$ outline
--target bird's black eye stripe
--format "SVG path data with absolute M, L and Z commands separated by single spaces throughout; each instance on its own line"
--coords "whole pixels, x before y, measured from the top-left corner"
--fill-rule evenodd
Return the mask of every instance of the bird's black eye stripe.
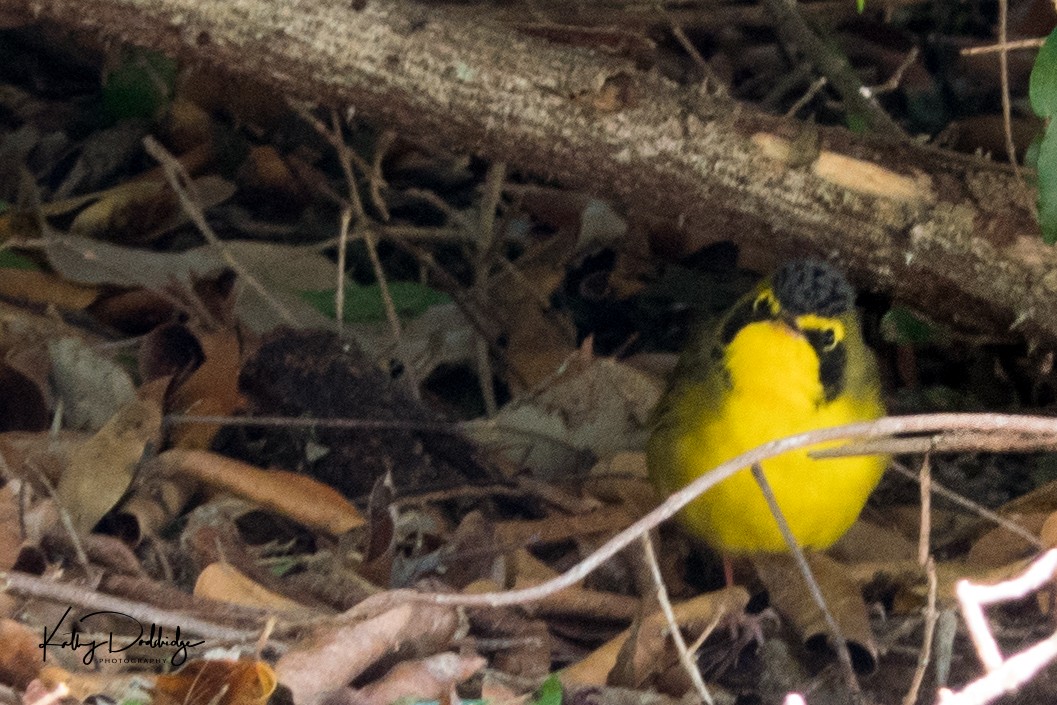
M 730 343 L 741 329 L 753 322 L 771 319 L 775 316 L 770 305 L 765 301 L 758 298 L 754 300 L 747 300 L 739 302 L 724 321 L 721 332 L 721 341 L 724 346 Z
M 835 332 L 830 329 L 821 329 L 817 330 L 805 330 L 804 334 L 818 355 L 819 361 L 819 378 L 823 388 L 826 402 L 832 401 L 843 391 L 845 384 L 846 347 L 842 344 L 835 345 Z

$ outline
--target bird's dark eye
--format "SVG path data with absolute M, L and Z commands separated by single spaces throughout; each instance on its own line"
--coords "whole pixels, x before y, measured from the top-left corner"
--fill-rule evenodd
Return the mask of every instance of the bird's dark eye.
M 837 341 L 834 329 L 828 328 L 822 330 L 820 333 L 820 337 L 821 349 L 825 352 L 832 351 L 836 346 Z
M 762 318 L 774 316 L 777 311 L 777 303 L 770 292 L 763 292 L 754 300 L 753 307 L 753 313 L 755 317 Z

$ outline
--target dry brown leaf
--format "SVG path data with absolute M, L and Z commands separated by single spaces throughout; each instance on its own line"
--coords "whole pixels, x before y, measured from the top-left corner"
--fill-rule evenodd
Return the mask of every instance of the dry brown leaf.
M 517 391 L 534 389 L 551 377 L 575 349 L 575 330 L 566 315 L 551 310 L 548 299 L 564 279 L 566 263 L 575 253 L 575 243 L 571 237 L 560 234 L 530 246 L 511 267 L 501 270 L 489 283 L 490 302 L 499 309 L 497 319 L 508 322 L 504 329 L 507 337 L 506 359 L 513 371 L 508 376 L 509 385 Z
M 163 180 L 141 179 L 121 184 L 98 194 L 98 200 L 80 212 L 70 226 L 70 234 L 92 238 L 104 238 L 114 241 L 146 241 L 189 220 L 167 183 Z M 206 209 L 224 202 L 235 193 L 234 184 L 217 176 L 204 176 L 194 180 L 193 187 L 199 204 Z
M 1037 551 L 1036 546 L 1014 533 L 1000 526 L 994 526 L 976 539 L 970 548 L 966 558 L 968 562 L 981 566 L 998 567 L 1033 554 Z M 1025 529 L 1042 538 L 1045 547 L 1054 545 L 1046 543 L 1047 539 L 1042 533 L 1051 512 L 1015 513 L 1002 511 L 1003 517 L 1018 524 Z M 1054 535 L 1050 540 L 1057 539 Z
M 513 555 L 513 565 L 515 580 L 518 587 L 525 587 L 544 582 L 557 576 L 558 572 L 536 557 L 524 548 L 518 548 Z
M 481 578 L 502 581 L 506 566 L 502 544 L 497 540 L 496 526 L 477 509 L 465 515 L 447 541 L 436 553 L 438 561 L 437 571 L 441 573 L 446 584 L 457 590 Z
M 402 699 L 425 700 L 443 700 L 451 691 L 454 686 L 468 679 L 485 666 L 486 660 L 478 655 L 468 656 L 445 652 L 420 659 L 399 663 L 380 679 L 360 689 L 356 694 L 356 700 L 364 705 L 388 705 Z
M 213 563 L 200 572 L 194 587 L 193 595 L 240 605 L 287 612 L 300 610 L 301 606 L 293 600 L 272 591 L 254 581 L 227 563 Z
M 207 451 L 175 449 L 160 454 L 158 460 L 169 474 L 177 473 L 194 478 L 214 488 L 228 491 L 296 521 L 308 527 L 335 535 L 340 535 L 364 525 L 365 519 L 346 498 L 334 489 L 307 476 L 280 470 L 264 470 L 249 464 Z
M 1048 512 L 1057 511 L 1057 479 L 1046 483 L 1002 505 L 998 511 L 1003 515 L 1016 514 L 1027 514 L 1039 512 Z
M 663 389 L 663 383 L 617 360 L 594 356 L 589 340 L 574 354 L 563 360 L 560 372 L 548 378 L 538 391 L 525 395 L 506 405 L 490 423 L 475 430 L 475 434 L 484 441 L 504 449 L 508 456 L 520 464 L 531 468 L 545 478 L 565 476 L 579 464 L 625 450 L 641 449 L 646 439 L 648 418 Z
M 209 113 L 193 102 L 177 94 L 173 99 L 160 126 L 165 143 L 174 153 L 183 153 L 196 148 L 207 147 L 212 140 L 214 128 L 213 121 Z M 197 171 L 186 164 L 186 155 L 182 155 L 181 158 L 190 174 Z
M 136 467 L 144 452 L 146 445 L 157 438 L 161 426 L 162 414 L 159 402 L 137 399 L 125 405 L 95 434 L 73 452 L 56 488 L 56 496 L 78 532 L 87 535 L 98 522 L 124 495 L 132 481 Z
M 961 510 L 945 510 L 933 505 L 930 512 L 931 534 L 935 545 L 954 537 L 968 537 L 981 526 L 980 518 Z M 904 505 L 892 505 L 885 507 L 884 516 L 891 528 L 901 533 L 909 540 L 916 543 L 919 535 L 921 520 L 921 508 L 918 503 Z
M 644 686 L 651 675 L 655 675 L 656 669 L 664 668 L 670 660 L 669 656 L 670 646 L 666 634 L 652 630 L 641 631 L 641 621 L 636 619 L 629 628 L 627 637 L 621 645 L 612 668 L 606 673 L 606 686 L 640 689 Z
M 199 660 L 188 663 L 176 673 L 159 675 L 154 679 L 155 705 L 265 705 L 278 684 L 275 673 L 267 663 L 259 661 Z
M 320 626 L 312 636 L 289 649 L 277 662 L 275 670 L 279 680 L 291 690 L 295 703 L 311 703 L 322 693 L 343 687 L 388 654 L 406 650 L 418 656 L 426 656 L 447 649 L 458 628 L 460 621 L 456 609 L 422 602 L 405 603 L 362 621 L 351 621 L 349 612 Z
M 905 537 L 903 533 L 888 527 L 881 526 L 860 518 L 837 543 L 827 553 L 841 562 L 874 561 L 895 561 L 917 558 L 917 545 Z
M 275 206 L 293 209 L 303 207 L 309 198 L 302 185 L 292 172 L 282 155 L 271 144 L 252 147 L 242 165 L 237 176 L 238 186 L 248 192 L 250 197 L 265 198 Z
M 156 536 L 159 531 L 178 515 L 198 489 L 198 483 L 191 478 L 181 477 L 164 478 L 152 476 L 151 464 L 156 461 L 152 459 L 144 468 L 144 475 L 148 477 L 148 481 L 138 487 L 132 496 L 122 504 L 115 516 L 115 522 L 123 527 L 122 537 L 129 545 L 136 546 L 146 536 Z
M 38 674 L 42 666 L 40 643 L 41 639 L 40 632 L 29 628 L 12 619 L 0 619 L 0 683 L 19 689 L 24 689 Z
M 807 558 L 828 607 L 847 641 L 857 671 L 868 673 L 876 669 L 878 652 L 870 624 L 868 611 L 858 584 L 850 579 L 846 567 L 823 554 L 808 553 Z M 829 642 L 829 631 L 821 612 L 815 603 L 800 571 L 792 556 L 785 554 L 765 555 L 752 555 L 751 560 L 761 580 L 768 589 L 771 605 L 790 622 L 809 648 L 817 648 Z
M 0 281 L 0 295 L 16 301 L 22 301 L 45 305 L 53 305 L 60 310 L 80 311 L 91 305 L 99 295 L 98 287 L 83 285 L 67 281 L 51 273 L 28 270 L 4 269 Z
M 128 182 L 104 192 L 98 200 L 81 211 L 70 225 L 70 232 L 82 236 L 115 240 L 140 239 L 147 232 L 173 216 L 179 209 L 176 197 L 164 181 L 142 180 Z
M 635 517 L 642 517 L 657 506 L 658 500 L 654 487 L 648 476 L 645 453 L 640 450 L 619 452 L 600 459 L 590 471 L 589 476 L 583 483 L 584 492 L 605 502 L 619 505 Z
M 223 330 L 214 333 L 197 332 L 196 337 L 204 357 L 202 364 L 181 384 L 171 394 L 170 403 L 172 411 L 185 414 L 227 416 L 241 404 L 241 396 L 238 390 L 238 375 L 241 363 L 241 346 L 234 330 Z M 208 449 L 220 427 L 214 424 L 180 424 L 172 431 L 171 440 L 174 447 L 192 449 Z
M 6 466 L 5 471 L 10 472 L 13 477 L 23 479 L 39 489 L 41 494 L 47 494 L 47 489 L 41 486 L 42 478 L 53 484 L 57 483 L 72 453 L 92 436 L 82 432 L 62 430 L 54 435 L 36 432 L 12 431 L 0 434 L 0 453 Z
M 737 617 L 742 614 L 749 598 L 748 593 L 741 587 L 732 587 L 698 596 L 684 602 L 673 605 L 677 621 L 686 631 L 700 633 L 709 626 L 731 617 Z M 560 675 L 562 682 L 568 684 L 605 686 L 609 674 L 617 663 L 618 655 L 631 634 L 630 628 L 607 642 L 580 661 L 566 668 Z M 658 611 L 643 619 L 639 627 L 640 633 L 646 630 L 657 633 L 665 633 L 668 626 L 663 614 Z

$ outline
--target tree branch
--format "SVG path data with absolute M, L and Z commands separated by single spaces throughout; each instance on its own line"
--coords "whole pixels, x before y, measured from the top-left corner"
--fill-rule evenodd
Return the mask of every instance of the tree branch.
M 861 138 L 842 130 L 809 128 L 673 83 L 622 58 L 544 42 L 472 16 L 466 9 L 390 0 L 369 0 L 362 10 L 347 0 L 6 0 L 34 16 L 93 31 L 103 38 L 156 48 L 195 62 L 206 62 L 296 96 L 356 111 L 428 146 L 470 152 L 613 198 L 635 215 L 676 220 L 684 230 L 688 250 L 724 238 L 773 248 L 779 256 L 811 251 L 840 260 L 860 284 L 877 288 L 970 330 L 1004 333 L 1012 329 L 1050 344 L 1057 343 L 1057 317 L 1050 313 L 1057 294 L 1057 254 L 1040 242 L 1032 200 L 1007 167 L 903 142 Z M 619 97 L 615 103 L 600 98 L 607 90 Z

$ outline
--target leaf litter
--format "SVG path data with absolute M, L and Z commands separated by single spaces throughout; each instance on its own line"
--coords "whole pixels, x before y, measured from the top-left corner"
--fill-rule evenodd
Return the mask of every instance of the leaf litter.
M 689 262 L 665 264 L 651 252 L 680 249 L 677 226 L 641 222 L 588 194 L 511 177 L 494 182 L 472 160 L 429 152 L 359 120 L 293 110 L 250 86 L 234 87 L 197 69 L 197 77 L 141 91 L 148 101 L 130 118 L 108 93 L 108 126 L 85 135 L 72 128 L 71 107 L 48 115 L 23 102 L 19 130 L 0 129 L 0 234 L 21 259 L 0 267 L 0 460 L 0 569 L 44 581 L 4 593 L 0 608 L 0 682 L 33 703 L 47 697 L 183 703 L 392 703 L 482 698 L 488 703 L 674 702 L 693 690 L 640 557 L 630 548 L 574 587 L 518 607 L 462 608 L 406 600 L 402 589 L 473 594 L 542 585 L 654 506 L 640 451 L 664 377 L 634 358 L 672 350 L 671 330 L 686 328 L 686 308 L 701 297 L 713 314 L 740 276 L 732 266 L 695 275 L 693 296 L 661 292 Z M 836 693 L 827 630 L 790 564 L 754 558 L 737 569 L 747 588 L 724 588 L 708 552 L 667 526 L 660 533 L 661 563 L 679 630 L 697 649 L 697 664 L 718 698 L 746 692 L 779 698 L 789 689 Z M 899 680 L 914 669 L 930 590 L 915 555 L 920 509 L 888 485 L 887 494 L 829 556 L 811 557 L 828 604 L 866 671 L 879 671 L 866 685 L 885 703 L 896 694 L 877 680 Z M 958 579 L 992 581 L 1018 573 L 1038 547 L 959 508 L 933 507 L 934 598 L 950 608 Z M 1039 482 L 1031 495 L 990 504 L 1049 548 L 1057 544 L 1054 483 Z M 921 384 L 913 368 L 958 365 L 948 350 L 901 338 L 898 369 L 908 389 Z M 1011 641 L 1039 635 L 1037 616 L 1051 608 L 1042 594 L 1003 613 L 1001 634 Z M 161 75 L 151 58 L 131 57 L 112 74 L 111 91 L 136 93 Z M 146 156 L 140 139 L 149 133 L 163 140 L 190 178 L 177 187 Z M 932 685 L 968 681 L 975 670 L 953 634 Z M 207 244 L 181 197 L 188 193 L 223 237 Z M 346 145 L 354 185 L 337 168 L 322 128 Z M 989 366 L 1028 365 L 1029 357 L 984 350 Z M 343 244 L 338 240 L 341 209 L 361 212 Z M 42 659 L 41 630 L 65 624 Z M 111 639 L 128 645 L 115 660 L 109 647 L 85 648 Z M 773 255 L 749 250 L 740 261 L 766 264 Z M 762 594 L 779 619 L 760 617 Z M 1036 365 L 1034 383 L 1053 373 Z

